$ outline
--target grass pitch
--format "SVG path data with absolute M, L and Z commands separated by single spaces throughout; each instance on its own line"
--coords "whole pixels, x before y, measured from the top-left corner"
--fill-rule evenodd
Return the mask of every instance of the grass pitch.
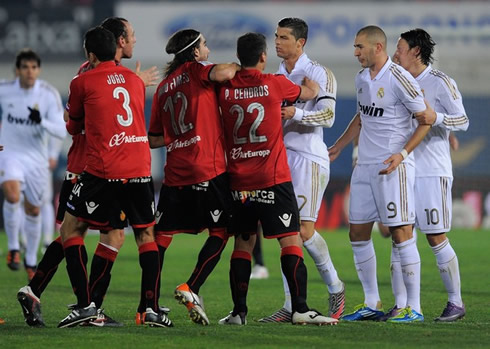
M 69 313 L 65 306 L 75 301 L 63 262 L 42 298 L 43 317 L 48 327 L 40 329 L 28 327 L 24 322 L 21 309 L 16 299 L 17 290 L 26 283 L 25 271 L 11 272 L 5 265 L 6 244 L 5 234 L 0 234 L 0 245 L 3 251 L 0 264 L 0 316 L 7 322 L 0 326 L 0 348 L 19 348 L 86 348 L 90 347 L 123 348 L 149 348 L 154 347 L 177 348 L 219 348 L 242 347 L 273 348 L 296 347 L 301 348 L 378 347 L 490 347 L 490 290 L 489 265 L 490 237 L 488 231 L 455 230 L 448 235 L 458 255 L 461 273 L 463 297 L 468 315 L 456 323 L 436 323 L 431 320 L 439 315 L 446 304 L 447 296 L 436 266 L 435 259 L 423 235 L 419 234 L 418 244 L 422 262 L 422 309 L 426 319 L 424 323 L 408 324 L 392 324 L 371 322 L 353 323 L 340 323 L 336 326 L 319 327 L 313 326 L 294 326 L 287 324 L 260 324 L 256 320 L 279 309 L 283 303 L 282 281 L 279 268 L 279 247 L 275 240 L 264 240 L 265 261 L 270 272 L 269 280 L 251 280 L 248 301 L 249 310 L 247 327 L 218 326 L 216 322 L 233 308 L 228 283 L 229 260 L 233 242 L 229 242 L 217 267 L 201 290 L 211 325 L 206 327 L 193 324 L 188 318 L 186 309 L 171 297 L 175 286 L 187 280 L 195 264 L 197 255 L 207 235 L 194 236 L 184 235 L 176 236 L 165 256 L 160 304 L 171 307 L 170 317 L 174 323 L 174 328 L 151 328 L 136 326 L 133 320 L 139 297 L 140 271 L 136 247 L 132 235 L 127 235 L 125 245 L 120 252 L 113 269 L 111 285 L 104 304 L 107 313 L 126 325 L 121 328 L 82 328 L 56 329 L 57 323 Z M 362 289 L 355 270 L 347 230 L 322 233 L 328 243 L 331 255 L 340 277 L 346 284 L 347 312 L 363 301 Z M 372 233 L 377 255 L 379 289 L 386 311 L 393 305 L 389 275 L 390 241 Z M 305 253 L 305 259 L 308 269 L 308 305 L 326 314 L 328 305 L 326 289 L 310 257 Z M 98 237 L 91 234 L 86 241 L 89 256 L 93 253 Z

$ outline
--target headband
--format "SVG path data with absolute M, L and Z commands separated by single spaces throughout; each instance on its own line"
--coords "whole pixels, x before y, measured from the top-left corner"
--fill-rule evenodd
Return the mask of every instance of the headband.
M 181 53 L 190 47 L 198 41 L 202 36 L 202 35 L 200 32 L 199 34 L 193 41 L 183 48 L 174 54 L 176 55 Z

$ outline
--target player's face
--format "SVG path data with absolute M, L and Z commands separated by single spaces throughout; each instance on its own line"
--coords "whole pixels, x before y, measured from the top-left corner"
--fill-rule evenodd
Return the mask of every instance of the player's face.
M 133 54 L 133 49 L 136 42 L 136 39 L 134 30 L 132 26 L 129 22 L 124 22 L 126 27 L 127 37 L 125 40 L 125 44 L 123 48 L 123 53 L 122 58 L 131 58 Z
M 300 40 L 296 40 L 296 39 L 292 33 L 292 29 L 288 28 L 277 27 L 275 35 L 275 43 L 276 53 L 279 58 L 286 59 L 300 55 L 302 50 L 302 44 Z
M 20 84 L 22 88 L 30 88 L 34 86 L 34 84 L 40 73 L 40 68 L 36 60 L 22 60 L 20 63 L 20 67 L 16 69 L 16 74 L 19 78 Z
M 209 56 L 210 50 L 207 46 L 207 43 L 205 38 L 202 34 L 200 41 L 200 43 L 197 49 L 196 50 L 196 55 L 197 53 L 196 60 L 199 61 L 207 61 Z
M 398 41 L 396 50 L 393 57 L 393 61 L 398 64 L 402 66 L 403 68 L 407 69 L 413 64 L 417 57 L 416 56 L 415 48 L 410 48 L 408 43 L 404 38 L 399 38 Z
M 375 62 L 374 63 L 375 57 L 375 46 L 370 42 L 365 34 L 361 34 L 356 36 L 354 46 L 354 55 L 358 60 L 360 64 L 363 68 L 368 68 L 374 66 Z

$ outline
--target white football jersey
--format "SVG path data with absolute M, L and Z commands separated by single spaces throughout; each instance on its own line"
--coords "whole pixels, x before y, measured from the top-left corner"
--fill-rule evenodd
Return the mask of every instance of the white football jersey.
M 332 127 L 335 120 L 335 110 L 337 86 L 336 80 L 332 72 L 327 68 L 309 59 L 304 52 L 299 58 L 295 65 L 294 69 L 289 74 L 283 61 L 280 65 L 278 73 L 284 75 L 297 85 L 301 85 L 304 77 L 306 77 L 317 82 L 320 87 L 320 91 L 316 99 L 308 101 L 303 101 L 299 100 L 295 102 L 296 112 L 293 119 L 283 121 L 284 142 L 287 150 L 291 150 L 296 152 L 308 159 L 325 167 L 329 167 L 329 159 L 327 147 L 323 140 L 323 127 Z
M 464 108 L 461 95 L 454 80 L 442 72 L 434 69 L 430 65 L 416 78 L 426 99 L 437 114 L 437 119 L 430 131 L 414 151 L 416 167 L 416 177 L 423 177 L 441 176 L 452 178 L 452 164 L 450 154 L 449 135 L 451 131 L 466 131 L 469 125 L 469 121 Z
M 358 164 L 369 164 L 382 163 L 392 155 L 401 151 L 413 134 L 412 121 L 412 114 L 426 110 L 426 108 L 420 87 L 411 74 L 400 66 L 392 62 L 389 56 L 387 61 L 375 78 L 371 79 L 369 69 L 363 69 L 356 76 L 355 83 L 357 94 L 357 110 L 360 114 L 361 124 L 358 159 Z M 404 161 L 413 164 L 413 157 L 411 153 Z
M 0 153 L 2 157 L 13 156 L 21 161 L 25 161 L 34 164 L 39 164 L 44 167 L 48 165 L 48 136 L 63 138 L 66 134 L 65 123 L 63 119 L 63 109 L 60 96 L 57 90 L 47 82 L 38 79 L 32 88 L 24 89 L 20 87 L 19 79 L 0 82 L 0 105 L 2 112 L 2 123 L 0 133 L 0 142 L 4 147 L 4 151 Z M 30 112 L 29 108 L 40 111 L 41 123 L 37 124 L 29 119 Z

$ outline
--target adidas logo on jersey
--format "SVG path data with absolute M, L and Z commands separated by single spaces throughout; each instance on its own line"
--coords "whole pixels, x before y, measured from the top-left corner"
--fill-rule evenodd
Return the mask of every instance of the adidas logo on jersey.
M 283 223 L 285 227 L 289 227 L 290 225 L 292 214 L 289 214 L 285 213 L 281 216 L 278 216 L 282 223 Z
M 95 204 L 95 202 L 91 202 L 89 203 L 85 202 L 87 210 L 88 213 L 91 214 L 99 207 L 99 204 Z
M 215 211 L 210 211 L 211 216 L 214 222 L 217 223 L 223 211 L 217 210 L 213 210 Z

